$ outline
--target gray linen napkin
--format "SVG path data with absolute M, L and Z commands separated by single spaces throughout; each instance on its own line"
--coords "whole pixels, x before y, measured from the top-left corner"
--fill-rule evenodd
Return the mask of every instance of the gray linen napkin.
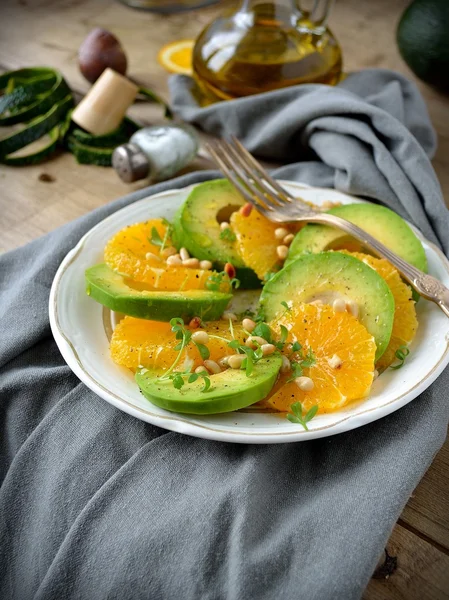
M 408 498 L 444 440 L 448 419 L 448 372 L 411 404 L 390 416 L 355 431 L 312 442 L 273 446 L 235 445 L 206 441 L 168 432 L 143 423 L 115 409 L 87 389 L 65 365 L 52 338 L 47 315 L 47 300 L 54 273 L 65 254 L 89 228 L 111 213 L 145 195 L 215 177 L 215 171 L 189 175 L 124 197 L 18 250 L 0 257 L 0 314 L 2 325 L 0 340 L 0 470 L 0 597 L 9 600 L 114 599 L 211 600 L 270 599 L 349 600 L 360 598 L 396 520 Z M 277 172 L 318 185 L 331 185 L 385 202 L 412 220 L 432 239 L 447 245 L 448 215 L 426 153 L 434 151 L 434 137 L 423 102 L 414 86 L 398 75 L 381 70 L 350 76 L 341 87 L 305 86 L 201 109 L 194 106 L 187 78 L 172 81 L 172 92 L 177 113 L 213 132 L 235 131 L 261 156 L 296 162 Z

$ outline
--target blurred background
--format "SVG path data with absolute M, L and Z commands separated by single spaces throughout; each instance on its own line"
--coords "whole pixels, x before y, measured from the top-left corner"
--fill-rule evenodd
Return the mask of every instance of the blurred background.
M 229 31 L 229 26 L 216 20 L 224 11 L 229 15 L 246 8 L 250 13 L 253 3 L 249 1 L 173 0 L 11 0 L 0 4 L 0 70 L 5 71 L 31 66 L 45 66 L 60 70 L 78 100 L 90 89 L 91 84 L 80 70 L 79 51 L 87 36 L 96 28 L 102 28 L 114 35 L 127 57 L 127 76 L 135 82 L 152 90 L 168 101 L 168 82 L 171 72 L 189 73 L 193 42 L 210 23 L 219 23 L 218 31 Z M 2 244 L 4 248 L 14 247 L 105 202 L 149 183 L 144 179 L 127 186 L 111 170 L 89 165 L 76 166 L 72 155 L 61 153 L 45 163 L 24 168 L 0 167 L 0 178 L 5 195 L 0 202 L 9 208 L 2 216 L 8 226 Z M 449 187 L 449 171 L 444 165 L 449 152 L 449 126 L 447 96 L 441 89 L 419 80 L 401 56 L 397 40 L 397 28 L 403 14 L 411 4 L 410 0 L 339 0 L 329 3 L 324 0 L 320 4 L 321 18 L 328 3 L 331 8 L 328 23 L 331 32 L 330 83 L 337 83 L 341 67 L 344 73 L 367 68 L 387 68 L 399 71 L 416 82 L 426 100 L 433 123 L 439 135 L 439 147 L 433 163 L 444 189 Z M 159 105 L 146 102 L 135 102 L 127 113 L 144 125 L 164 122 L 164 114 Z M 307 22 L 307 11 L 313 8 L 314 0 L 304 0 L 299 4 L 306 9 L 296 28 L 311 27 Z M 312 61 L 303 66 L 299 77 L 306 81 L 309 74 L 322 67 Z M 24 211 L 31 213 L 35 207 L 37 215 L 28 228 L 21 227 Z M 276 4 L 290 16 L 297 4 L 279 0 Z M 448 0 L 419 0 L 431 6 L 448 7 Z M 149 4 L 159 12 L 132 8 L 126 4 Z M 209 166 L 199 157 L 186 170 Z M 322 42 L 322 31 L 311 33 L 318 45 Z M 431 22 L 418 14 L 418 33 L 423 29 L 419 23 Z M 248 77 L 255 69 L 241 72 L 237 71 L 237 77 Z M 46 173 L 54 180 L 52 187 L 44 183 Z M 202 49 L 207 56 L 208 39 L 203 39 Z M 291 78 L 291 83 L 298 83 L 296 69 Z M 277 44 L 268 40 L 265 48 L 274 48 Z M 442 77 L 448 82 L 448 68 Z M 319 24 L 320 14 L 318 10 L 315 21 Z M 326 77 L 311 78 L 326 82 Z M 414 34 L 408 34 L 408 38 L 420 38 Z M 58 200 L 64 195 L 64 207 Z M 194 11 L 192 5 L 202 5 Z M 183 12 L 170 12 L 182 8 Z

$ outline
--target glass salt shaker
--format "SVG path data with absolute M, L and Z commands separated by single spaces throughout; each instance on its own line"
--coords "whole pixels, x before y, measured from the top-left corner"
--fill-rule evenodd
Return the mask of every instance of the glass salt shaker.
M 118 146 L 114 151 L 112 158 L 112 166 L 123 181 L 129 183 L 148 177 L 153 181 L 162 181 L 172 177 L 194 159 L 198 151 L 199 145 L 199 139 L 193 127 L 185 124 L 163 124 L 165 125 L 146 127 L 139 130 L 132 135 L 128 143 Z

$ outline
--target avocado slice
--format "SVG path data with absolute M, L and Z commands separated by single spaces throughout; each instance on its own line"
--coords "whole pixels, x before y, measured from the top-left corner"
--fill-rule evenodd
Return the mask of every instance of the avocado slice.
M 423 271 L 427 272 L 427 261 L 424 249 L 419 239 L 403 219 L 393 211 L 385 207 L 372 204 L 348 204 L 331 209 L 327 212 L 341 217 L 362 228 L 401 257 Z M 341 230 L 319 224 L 308 224 L 298 232 L 291 245 L 286 264 L 290 263 L 301 255 L 307 253 L 315 253 L 327 250 L 349 249 L 356 241 Z
M 393 296 L 387 284 L 377 272 L 361 261 L 351 256 L 336 252 L 321 252 L 323 253 L 303 255 L 278 272 L 264 287 L 261 297 L 261 306 L 265 319 L 270 321 L 287 308 L 280 303 L 285 302 L 290 306 L 294 303 L 308 303 L 318 299 L 327 304 L 332 304 L 335 299 L 339 298 L 357 303 L 359 310 L 358 319 L 374 337 L 377 346 L 376 361 L 383 354 L 390 340 L 395 308 Z
M 275 383 L 282 361 L 280 354 L 276 353 L 257 362 L 254 366 L 252 374 L 248 377 L 244 370 L 229 369 L 210 376 L 211 386 L 207 392 L 202 392 L 203 382 L 201 378 L 192 383 L 187 383 L 179 389 L 174 388 L 172 380 L 161 380 L 160 376 L 164 373 L 145 369 L 138 371 L 135 376 L 136 381 L 145 397 L 154 404 L 169 411 L 194 414 L 211 414 L 228 412 L 240 409 L 253 404 L 266 397 Z
M 139 318 L 163 321 L 170 321 L 174 316 L 182 318 L 186 321 L 196 316 L 204 320 L 218 320 L 232 298 L 232 294 L 199 290 L 190 290 L 179 292 L 160 291 L 144 289 L 144 286 L 118 274 L 104 264 L 99 264 L 87 269 L 85 273 L 86 287 L 86 293 L 95 300 L 114 311 Z
M 217 270 L 222 270 L 226 263 L 230 263 L 236 268 L 236 276 L 240 281 L 240 287 L 250 289 L 260 287 L 261 283 L 253 270 L 247 267 L 238 253 L 232 240 L 222 239 L 221 235 L 220 222 L 229 221 L 231 214 L 245 204 L 245 200 L 227 180 L 214 180 L 198 184 L 192 191 L 175 216 L 173 224 L 174 230 L 173 241 L 178 248 L 184 246 L 192 255 L 200 260 L 211 260 Z

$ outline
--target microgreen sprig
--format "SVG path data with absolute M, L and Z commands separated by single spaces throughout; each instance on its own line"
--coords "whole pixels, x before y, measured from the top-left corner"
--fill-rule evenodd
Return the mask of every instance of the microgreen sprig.
M 185 378 L 188 377 L 188 383 L 192 383 L 196 381 L 200 378 L 202 378 L 204 382 L 201 392 L 205 392 L 209 390 L 211 386 L 211 383 L 209 375 L 207 372 L 196 373 L 192 373 L 189 371 L 182 372 L 177 372 L 169 376 L 169 379 L 171 379 L 175 389 L 181 389 L 185 384 Z
M 281 351 L 283 351 L 287 340 L 288 334 L 288 330 L 284 325 L 280 325 L 280 337 L 279 341 L 275 342 L 275 346 Z
M 395 357 L 400 361 L 399 364 L 390 366 L 391 369 L 395 370 L 399 369 L 403 367 L 406 359 L 409 355 L 410 353 L 410 349 L 406 346 L 401 346 L 401 347 L 397 349 L 395 353 Z
M 188 383 L 192 383 L 196 381 L 200 378 L 202 378 L 204 383 L 201 392 L 206 392 L 210 389 L 211 385 L 211 381 L 209 376 L 207 372 L 203 372 L 199 373 L 191 373 L 188 379 Z
M 290 312 L 291 310 L 291 308 L 286 301 L 281 301 L 280 305 L 281 304 L 284 307 L 286 312 Z
M 220 291 L 221 285 L 229 279 L 229 284 L 231 288 L 238 289 L 240 286 L 240 280 L 236 278 L 230 280 L 226 272 L 222 271 L 217 273 L 212 273 L 208 278 L 204 286 L 210 291 Z
M 172 233 L 172 225 L 165 219 L 161 219 L 166 227 L 166 229 L 163 239 L 161 237 L 156 228 L 157 227 L 152 227 L 151 232 L 151 237 L 148 238 L 148 241 L 152 244 L 159 247 L 161 253 L 166 246 L 168 240 Z
M 297 341 L 292 344 L 291 349 L 292 353 L 293 353 L 301 351 L 302 347 L 302 345 Z
M 219 237 L 221 240 L 225 240 L 231 242 L 237 241 L 236 240 L 236 236 L 234 232 L 232 231 L 230 227 L 227 227 L 221 231 Z
M 257 336 L 261 337 L 269 343 L 272 343 L 272 332 L 270 327 L 264 322 L 259 322 L 251 333 L 252 336 Z
M 303 369 L 305 368 L 312 367 L 316 363 L 316 359 L 314 353 L 310 347 L 305 357 L 302 351 L 302 346 L 297 342 L 292 346 L 292 350 L 296 344 L 300 347 L 294 351 L 299 354 L 299 360 L 295 361 L 291 361 L 292 374 L 286 383 L 294 381 L 298 377 L 303 376 Z
M 307 423 L 311 421 L 315 416 L 318 410 L 318 405 L 312 406 L 304 415 L 304 410 L 302 404 L 299 402 L 295 402 L 290 407 L 293 413 L 293 414 L 288 413 L 287 418 L 291 423 L 300 424 L 307 432 L 308 430 Z
M 201 392 L 205 392 L 210 389 L 211 385 L 209 374 L 205 372 L 199 373 L 191 373 L 190 369 L 182 372 L 173 372 L 178 365 L 185 349 L 190 342 L 194 343 L 198 350 L 202 359 L 206 360 L 210 355 L 209 349 L 205 345 L 195 342 L 192 338 L 192 333 L 185 327 L 183 319 L 179 318 L 174 318 L 170 320 L 171 329 L 175 334 L 175 338 L 180 341 L 174 348 L 178 353 L 175 360 L 168 370 L 159 378 L 162 380 L 172 379 L 171 380 L 175 389 L 181 389 L 185 383 L 185 378 L 188 377 L 188 382 L 191 383 L 201 377 L 205 381 Z
M 266 319 L 264 311 L 261 307 L 259 307 L 254 319 L 256 322 L 257 323 L 266 321 Z
M 235 336 L 234 331 L 232 319 L 230 317 L 229 322 L 229 328 L 232 340 L 235 340 Z
M 174 348 L 178 353 L 173 363 L 160 379 L 162 380 L 169 379 L 171 374 L 180 362 L 182 354 L 185 348 L 190 342 L 192 333 L 185 328 L 183 319 L 179 318 L 172 318 L 170 321 L 171 331 L 175 333 L 175 339 L 180 340 Z
M 260 347 L 253 349 L 248 347 L 237 340 L 233 340 L 227 344 L 229 347 L 235 350 L 240 354 L 245 354 L 245 358 L 242 363 L 241 368 L 245 370 L 246 376 L 249 377 L 252 373 L 254 369 L 254 365 L 263 358 L 263 353 Z

